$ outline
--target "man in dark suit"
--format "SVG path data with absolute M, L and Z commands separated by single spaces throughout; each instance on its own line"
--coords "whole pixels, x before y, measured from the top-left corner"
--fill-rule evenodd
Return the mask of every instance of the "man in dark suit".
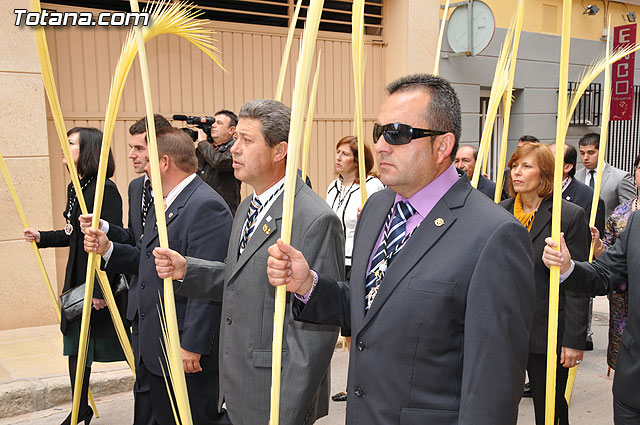
M 478 155 L 478 150 L 475 146 L 466 145 L 459 148 L 455 158 L 454 165 L 459 169 L 465 172 L 470 182 L 472 180 Z M 494 199 L 496 184 L 481 174 L 480 174 L 477 187 L 478 190 L 483 193 L 491 199 Z
M 281 241 L 270 247 L 267 273 L 273 286 L 287 284 L 287 291 L 295 292 L 294 313 L 301 321 L 338 325 L 353 330 L 348 383 L 347 424 L 442 424 L 477 423 L 497 425 L 516 424 L 534 312 L 534 289 L 531 241 L 525 228 L 503 209 L 472 188 L 466 178 L 459 178 L 453 163 L 460 135 L 461 116 L 458 98 L 450 84 L 440 77 L 418 74 L 402 78 L 388 85 L 389 96 L 382 105 L 374 129 L 375 150 L 378 155 L 382 182 L 389 188 L 372 195 L 363 208 L 356 231 L 350 282 L 339 282 L 310 270 L 302 253 Z
M 554 249 L 558 246 L 551 238 L 547 238 L 543 258 L 544 263 L 549 267 L 556 266 L 560 267 L 562 287 L 566 290 L 581 292 L 592 295 L 605 295 L 614 291 L 622 284 L 626 282 L 628 286 L 629 300 L 628 316 L 619 351 L 613 385 L 614 411 L 614 424 L 619 425 L 640 425 L 640 392 L 637 387 L 640 380 L 640 310 L 640 292 L 638 288 L 640 284 L 640 215 L 635 211 L 630 217 L 623 232 L 619 236 L 614 245 L 603 252 L 593 263 L 583 262 L 573 262 L 565 242 L 562 237 L 560 252 Z
M 197 163 L 192 141 L 184 132 L 172 128 L 160 129 L 157 136 L 162 186 L 155 188 L 156 196 L 161 193 L 165 199 L 167 227 L 170 246 L 184 255 L 191 255 L 210 260 L 221 260 L 225 257 L 231 225 L 231 215 L 225 201 L 196 175 Z M 159 245 L 157 227 L 155 223 L 155 210 L 151 208 L 148 213 L 143 234 L 135 246 L 110 241 L 102 230 L 86 228 L 85 249 L 98 252 L 105 259 L 106 269 L 138 275 L 138 279 L 130 289 L 136 296 L 135 314 L 139 317 L 139 342 L 136 354 L 136 372 L 148 377 L 153 415 L 156 422 L 162 424 L 173 424 L 173 415 L 162 372 L 167 370 L 162 347 L 162 335 L 158 310 L 163 291 L 163 282 L 158 277 L 151 252 Z M 187 374 L 187 384 L 194 423 L 210 423 L 219 417 L 216 405 L 218 387 L 217 346 L 221 304 L 178 296 L 175 298 L 184 370 Z M 122 239 L 128 231 L 111 225 L 108 233 L 119 232 Z
M 108 238 L 115 242 L 136 246 L 137 242 L 142 236 L 147 214 L 152 205 L 152 191 L 149 179 L 145 171 L 148 161 L 148 155 L 146 134 L 147 130 L 147 118 L 143 117 L 130 126 L 128 142 L 130 149 L 128 156 L 131 160 L 135 172 L 142 175 L 132 180 L 128 188 L 128 227 L 123 229 L 118 226 L 112 228 L 109 222 L 102 219 L 100 228 L 106 233 Z M 151 414 L 151 401 L 148 380 L 143 371 L 138 371 L 133 389 L 134 393 L 134 423 L 138 425 L 154 424 L 155 420 Z M 127 318 L 132 324 L 132 344 L 134 353 L 139 352 L 139 318 L 137 312 L 137 291 L 130 291 L 128 295 Z M 168 120 L 159 114 L 154 114 L 155 131 L 172 126 Z M 79 220 L 83 230 L 91 226 L 92 214 L 81 216 Z M 130 287 L 135 287 L 137 283 L 137 274 L 130 276 Z

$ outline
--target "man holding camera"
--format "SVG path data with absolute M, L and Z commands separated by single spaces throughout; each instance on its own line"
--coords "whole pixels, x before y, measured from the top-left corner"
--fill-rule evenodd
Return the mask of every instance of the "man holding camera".
M 202 129 L 198 128 L 198 140 L 194 142 L 196 149 L 196 155 L 198 159 L 198 174 L 204 181 L 221 195 L 228 205 L 233 216 L 240 202 L 240 188 L 241 182 L 234 177 L 232 156 L 230 150 L 234 143 L 233 136 L 238 119 L 234 113 L 228 110 L 219 110 L 214 116 L 215 121 L 211 126 L 210 136 L 211 142 L 206 134 Z

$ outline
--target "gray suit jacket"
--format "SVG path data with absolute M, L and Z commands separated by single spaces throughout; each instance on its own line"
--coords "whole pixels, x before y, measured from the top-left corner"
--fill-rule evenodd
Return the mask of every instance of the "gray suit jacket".
M 618 356 L 613 386 L 614 398 L 634 409 L 640 410 L 640 392 L 637 387 L 640 379 L 640 321 L 640 215 L 635 211 L 630 217 L 624 230 L 619 236 L 614 245 L 605 251 L 593 263 L 583 262 L 576 262 L 574 272 L 561 284 L 566 290 L 579 291 L 593 295 L 604 295 L 616 289 L 621 283 L 628 282 L 629 303 L 627 323 L 621 339 L 620 351 Z
M 301 320 L 349 327 L 353 331 L 348 383 L 347 425 L 401 425 L 516 424 L 535 306 L 535 291 L 531 240 L 525 228 L 509 213 L 472 187 L 464 176 L 437 203 L 390 265 L 369 312 L 365 314 L 365 277 L 369 259 L 388 212 L 394 203 L 395 193 L 388 189 L 373 194 L 366 203 L 356 228 L 353 262 L 350 282 L 341 282 L 322 276 L 307 305 L 294 300 L 294 312 Z
M 607 163 L 605 163 L 602 179 L 600 197 L 604 201 L 605 207 L 605 222 L 615 207 L 621 204 L 636 197 L 637 193 L 636 187 L 632 176 L 627 172 L 614 167 Z M 575 178 L 584 183 L 586 178 L 586 168 L 582 167 L 576 170 Z
M 185 279 L 176 294 L 222 300 L 220 355 L 220 404 L 225 401 L 230 421 L 235 425 L 266 425 L 269 419 L 270 403 L 272 345 L 275 290 L 268 282 L 266 267 L 268 256 L 267 249 L 280 237 L 283 195 L 279 195 L 251 238 L 242 254 L 238 258 L 238 245 L 251 198 L 247 197 L 239 206 L 233 224 L 226 263 L 205 261 L 189 258 Z M 282 425 L 299 425 L 312 422 L 328 412 L 329 386 L 321 386 L 327 375 L 338 334 L 338 327 L 306 324 L 293 321 L 290 301 L 288 296 L 283 344 L 280 419 Z M 291 245 L 303 252 L 313 269 L 337 279 L 344 277 L 344 237 L 340 221 L 327 204 L 298 178 L 296 185 Z

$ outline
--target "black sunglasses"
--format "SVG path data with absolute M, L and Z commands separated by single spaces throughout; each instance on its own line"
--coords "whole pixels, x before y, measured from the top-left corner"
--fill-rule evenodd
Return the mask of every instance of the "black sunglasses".
M 387 124 L 382 126 L 376 123 L 374 124 L 373 133 L 374 142 L 376 144 L 382 134 L 386 142 L 391 145 L 402 145 L 410 143 L 414 139 L 430 136 L 444 135 L 449 132 L 444 131 L 414 128 L 406 124 L 396 123 Z

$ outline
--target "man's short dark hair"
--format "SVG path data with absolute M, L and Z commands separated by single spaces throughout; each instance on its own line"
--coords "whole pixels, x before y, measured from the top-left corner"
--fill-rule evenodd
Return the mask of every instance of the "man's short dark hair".
M 78 132 L 79 140 L 79 152 L 77 166 L 77 172 L 84 179 L 97 176 L 100 161 L 103 132 L 95 128 L 85 127 L 74 127 L 67 132 L 67 137 Z M 111 179 L 115 170 L 115 162 L 110 149 L 107 166 L 106 177 Z
M 228 110 L 222 109 L 224 110 L 220 110 L 214 114 L 214 117 L 218 115 L 224 115 L 230 118 L 230 127 L 232 126 L 236 126 L 238 122 L 238 118 L 236 114 L 233 112 Z
M 576 172 L 577 158 L 577 150 L 573 146 L 569 144 L 565 144 L 564 163 L 567 164 L 572 164 L 572 169 L 568 172 L 569 177 L 574 177 Z
M 261 120 L 261 132 L 268 146 L 273 147 L 282 141 L 288 142 L 291 114 L 291 109 L 281 102 L 273 100 L 266 100 L 254 100 L 243 105 L 239 113 L 239 118 L 247 118 Z
M 158 130 L 157 135 L 157 142 L 159 159 L 166 154 L 172 160 L 181 171 L 191 173 L 196 173 L 198 164 L 193 141 L 184 131 L 171 127 L 165 127 Z
M 422 114 L 424 120 L 429 126 L 433 130 L 445 131 L 453 133 L 455 140 L 454 148 L 451 153 L 451 159 L 454 160 L 458 148 L 461 135 L 461 109 L 458 97 L 455 91 L 448 81 L 438 76 L 427 74 L 412 74 L 396 80 L 389 84 L 386 89 L 389 95 L 402 91 L 417 90 L 422 90 L 430 95 L 430 101 L 426 109 Z
M 599 146 L 600 134 L 596 133 L 589 133 L 585 135 L 579 140 L 579 146 L 593 146 L 597 149 L 599 149 Z
M 524 135 L 519 138 L 519 141 L 526 142 L 540 143 L 539 139 L 537 137 L 530 135 Z
M 133 123 L 130 127 L 129 130 L 130 135 L 142 134 L 147 132 L 147 121 L 146 116 Z M 154 120 L 155 128 L 156 132 L 162 128 L 171 127 L 171 125 L 166 118 L 159 114 L 154 114 Z

